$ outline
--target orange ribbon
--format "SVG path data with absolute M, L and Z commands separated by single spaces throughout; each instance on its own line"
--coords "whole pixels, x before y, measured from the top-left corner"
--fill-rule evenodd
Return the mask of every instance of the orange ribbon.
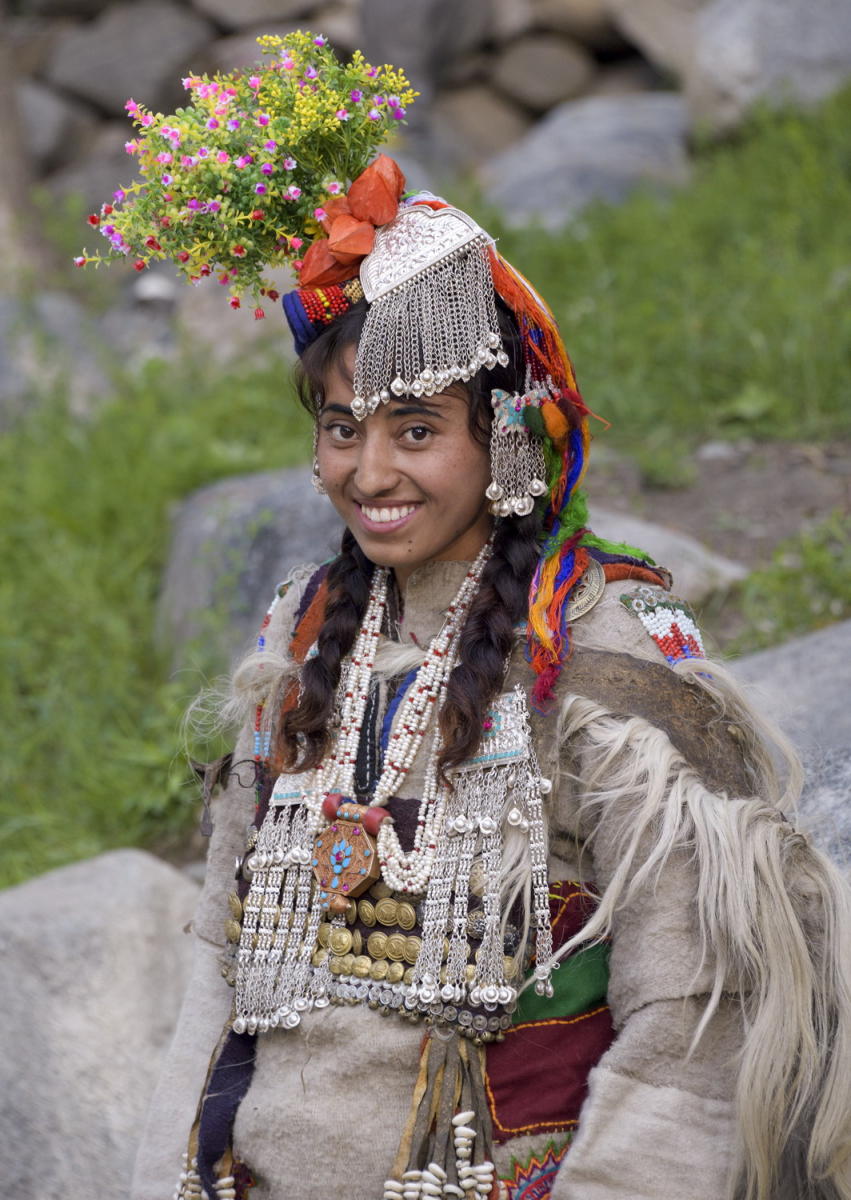
M 327 236 L 316 239 L 305 253 L 299 275 L 300 286 L 307 288 L 323 287 L 344 282 L 353 277 L 354 269 L 373 248 L 376 228 L 389 222 L 395 217 L 405 184 L 404 175 L 396 163 L 382 153 L 352 184 L 347 195 L 330 199 L 324 206 L 326 216 L 320 221 Z

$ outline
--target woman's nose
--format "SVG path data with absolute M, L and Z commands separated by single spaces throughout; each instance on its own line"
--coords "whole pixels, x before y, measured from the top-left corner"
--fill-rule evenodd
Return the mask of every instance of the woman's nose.
M 392 441 L 378 432 L 369 431 L 362 441 L 355 471 L 354 483 L 359 493 L 370 497 L 391 491 L 399 480 L 399 471 L 395 464 L 392 449 Z

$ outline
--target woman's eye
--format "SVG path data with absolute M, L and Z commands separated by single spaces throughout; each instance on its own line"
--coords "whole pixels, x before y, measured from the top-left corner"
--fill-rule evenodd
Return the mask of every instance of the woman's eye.
M 413 426 L 404 431 L 404 435 L 408 440 L 419 443 L 423 442 L 428 439 L 432 432 L 428 427 L 422 426 Z
M 324 431 L 333 441 L 340 442 L 347 442 L 352 440 L 356 435 L 356 431 L 351 426 L 341 423 L 333 423 L 324 427 Z

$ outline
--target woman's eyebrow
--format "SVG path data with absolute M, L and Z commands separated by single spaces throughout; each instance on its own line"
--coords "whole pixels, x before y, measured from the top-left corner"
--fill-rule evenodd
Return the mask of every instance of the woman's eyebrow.
M 421 402 L 417 402 L 406 404 L 398 404 L 394 402 L 390 412 L 390 417 L 402 417 L 412 415 L 425 415 L 441 419 L 445 419 L 445 413 L 440 408 Z
M 325 403 L 320 410 L 320 416 L 330 413 L 337 413 L 351 418 L 353 415 L 350 407 L 340 404 L 331 404 Z

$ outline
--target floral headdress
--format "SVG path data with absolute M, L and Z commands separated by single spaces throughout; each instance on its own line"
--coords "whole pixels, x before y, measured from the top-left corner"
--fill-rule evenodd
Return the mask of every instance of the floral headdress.
M 416 96 L 403 72 L 388 66 L 372 67 L 357 50 L 348 64 L 340 63 L 322 36 L 299 31 L 285 37 L 265 36 L 257 40 L 266 61 L 253 69 L 212 76 L 192 74 L 182 81 L 190 96 L 187 105 L 167 117 L 129 99 L 125 106 L 139 131 L 125 146 L 136 161 L 141 178 L 116 190 L 111 201 L 87 219 L 111 244 L 105 255 L 84 253 L 74 260 L 80 266 L 129 259 L 139 272 L 156 260 L 170 259 L 191 283 L 212 275 L 230 292 L 230 306 L 238 309 L 246 292 L 253 298 L 256 318 L 264 316 L 263 298 L 279 299 L 265 272 L 271 267 L 289 265 L 300 272 L 306 247 L 338 214 L 348 217 L 338 233 L 343 254 L 354 245 L 363 256 L 369 232 L 395 214 L 399 185 L 388 209 L 387 186 L 380 168 L 362 181 L 354 196 L 359 216 L 337 212 L 338 201 L 365 172 L 378 149 Z

